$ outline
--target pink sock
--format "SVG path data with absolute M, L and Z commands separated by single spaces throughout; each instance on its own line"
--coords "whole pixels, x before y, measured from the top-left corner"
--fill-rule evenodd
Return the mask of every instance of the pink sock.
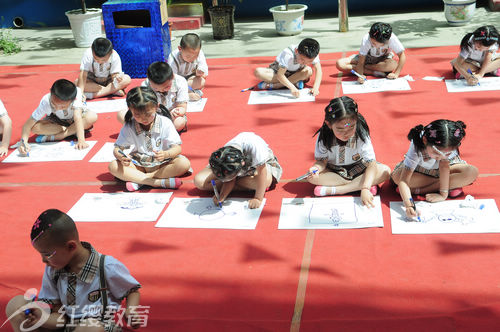
M 165 179 L 162 179 L 161 181 L 161 185 L 163 188 L 176 189 L 180 187 L 182 183 L 182 181 L 178 178 L 169 178 Z
M 319 197 L 322 196 L 335 195 L 336 191 L 336 187 L 332 186 L 316 186 L 314 189 L 314 195 Z

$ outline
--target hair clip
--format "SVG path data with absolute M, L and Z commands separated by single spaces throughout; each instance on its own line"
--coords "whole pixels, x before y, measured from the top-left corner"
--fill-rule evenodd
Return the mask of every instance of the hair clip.
M 430 124 L 425 127 L 429 129 L 432 127 L 432 124 Z
M 344 126 L 344 128 L 351 126 L 351 123 L 345 123 Z
M 433 129 L 434 130 L 429 130 L 429 137 L 434 138 L 436 138 L 437 130 Z
M 460 129 L 457 128 L 455 132 L 454 133 L 455 138 L 456 137 L 460 137 Z
M 424 131 L 422 130 L 419 135 L 419 136 L 421 139 L 424 135 Z
M 435 143 L 437 144 L 441 144 L 441 141 L 437 141 L 436 139 Z

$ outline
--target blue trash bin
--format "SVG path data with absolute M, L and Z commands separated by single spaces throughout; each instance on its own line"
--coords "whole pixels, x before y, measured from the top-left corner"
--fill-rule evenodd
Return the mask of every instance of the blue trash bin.
M 152 62 L 159 61 L 166 61 L 171 51 L 171 44 L 169 30 L 168 19 L 165 0 L 111 0 L 106 2 L 102 5 L 102 9 L 105 28 L 107 38 L 113 43 L 114 48 L 120 56 L 122 63 L 123 71 L 133 78 L 142 78 L 147 76 L 147 68 Z

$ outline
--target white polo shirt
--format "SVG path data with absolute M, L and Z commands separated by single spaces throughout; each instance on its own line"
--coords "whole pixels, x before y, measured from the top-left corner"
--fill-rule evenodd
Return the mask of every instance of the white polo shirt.
M 204 53 L 201 48 L 197 59 L 192 62 L 188 62 L 183 59 L 181 55 L 181 51 L 178 49 L 173 50 L 168 57 L 168 63 L 171 67 L 174 73 L 182 76 L 187 77 L 195 74 L 197 69 L 202 71 L 206 75 L 208 75 L 208 67 Z
M 74 118 L 74 110 L 78 108 L 84 108 L 84 102 L 83 95 L 80 88 L 77 87 L 77 94 L 73 102 L 67 109 L 63 110 L 55 110 L 52 106 L 50 102 L 50 93 L 43 96 L 39 105 L 36 110 L 32 113 L 31 117 L 35 120 L 38 121 L 47 116 L 53 113 L 60 119 L 65 120 Z
M 165 106 L 169 110 L 173 109 L 173 105 L 176 103 L 186 103 L 189 101 L 188 90 L 188 86 L 187 82 L 185 78 L 176 74 L 174 74 L 172 85 L 169 91 L 165 93 L 156 91 L 152 89 L 149 83 L 149 79 L 144 80 L 140 86 L 150 87 L 155 93 L 158 99 L 158 103 Z
M 0 99 L 0 117 L 2 117 L 8 114 L 6 109 L 4 105 Z
M 238 176 L 245 176 L 248 172 L 249 169 L 254 169 L 257 167 L 266 163 L 272 155 L 272 152 L 269 147 L 267 143 L 259 136 L 252 132 L 242 132 L 233 138 L 224 145 L 227 146 L 232 146 L 240 149 L 245 157 L 249 158 L 250 164 L 245 166 L 238 174 Z
M 399 40 L 397 36 L 393 32 L 388 42 L 381 47 L 374 47 L 371 42 L 368 32 L 363 38 L 361 44 L 359 54 L 363 56 L 370 55 L 374 57 L 378 57 L 389 54 L 390 50 L 397 54 L 402 53 L 405 49 L 401 42 Z
M 294 72 L 300 69 L 302 65 L 297 62 L 297 56 L 295 52 L 298 46 L 296 45 L 291 45 L 286 48 L 276 57 L 276 61 L 281 68 L 286 68 L 289 72 Z M 314 58 L 312 62 L 313 65 L 320 62 L 319 55 Z
M 475 50 L 474 45 L 473 36 L 471 36 L 469 40 L 465 49 L 461 49 L 460 52 L 459 56 L 463 58 L 464 59 L 468 59 L 480 62 L 481 63 L 483 62 L 485 58 L 487 53 L 496 53 L 499 47 L 497 43 L 495 43 L 489 47 L 489 49 L 485 51 Z
M 404 165 L 413 171 L 417 166 L 427 169 L 439 169 L 439 161 L 428 156 L 427 153 L 418 152 L 415 147 L 412 140 L 409 149 L 405 156 Z M 446 159 L 451 160 L 457 156 L 458 156 L 458 152 L 454 149 Z
M 110 77 L 112 73 L 113 74 L 122 72 L 122 66 L 120 57 L 116 51 L 112 50 L 111 56 L 109 57 L 108 61 L 102 64 L 97 63 L 94 59 L 91 47 L 85 51 L 81 61 L 80 70 L 82 70 L 93 73 L 95 77 L 104 78 Z
M 344 166 L 351 165 L 362 160 L 367 163 L 376 160 L 374 150 L 370 138 L 366 137 L 364 142 L 354 134 L 345 145 L 339 145 L 335 139 L 330 151 L 325 146 L 319 139 L 319 134 L 315 146 L 315 151 L 314 155 L 316 160 L 327 160 L 327 165 L 338 166 Z

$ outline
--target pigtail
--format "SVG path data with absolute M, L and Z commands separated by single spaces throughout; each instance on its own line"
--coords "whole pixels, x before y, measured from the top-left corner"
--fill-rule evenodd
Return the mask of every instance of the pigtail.
M 460 49 L 461 51 L 465 51 L 470 47 L 469 40 L 473 34 L 474 33 L 467 33 L 462 39 L 460 45 Z
M 370 133 L 368 125 L 364 117 L 359 113 L 358 112 L 358 117 L 356 129 L 356 135 L 364 142 L 366 142 L 366 138 L 370 138 Z
M 131 123 L 133 118 L 132 112 L 128 109 L 125 115 L 124 120 L 125 118 L 125 123 Z
M 172 118 L 170 111 L 162 104 L 159 104 L 159 107 L 157 113 L 161 115 L 166 117 L 172 121 L 173 121 Z
M 313 137 L 317 135 L 319 132 L 318 144 L 321 142 L 329 151 L 333 145 L 334 138 L 335 139 L 336 139 L 332 130 L 325 124 L 327 123 L 323 123 L 322 127 L 316 131 L 316 132 L 313 136 Z
M 412 141 L 417 151 L 421 151 L 425 149 L 425 144 L 424 144 L 422 139 L 424 135 L 424 126 L 420 124 L 411 129 L 407 136 L 408 140 Z

